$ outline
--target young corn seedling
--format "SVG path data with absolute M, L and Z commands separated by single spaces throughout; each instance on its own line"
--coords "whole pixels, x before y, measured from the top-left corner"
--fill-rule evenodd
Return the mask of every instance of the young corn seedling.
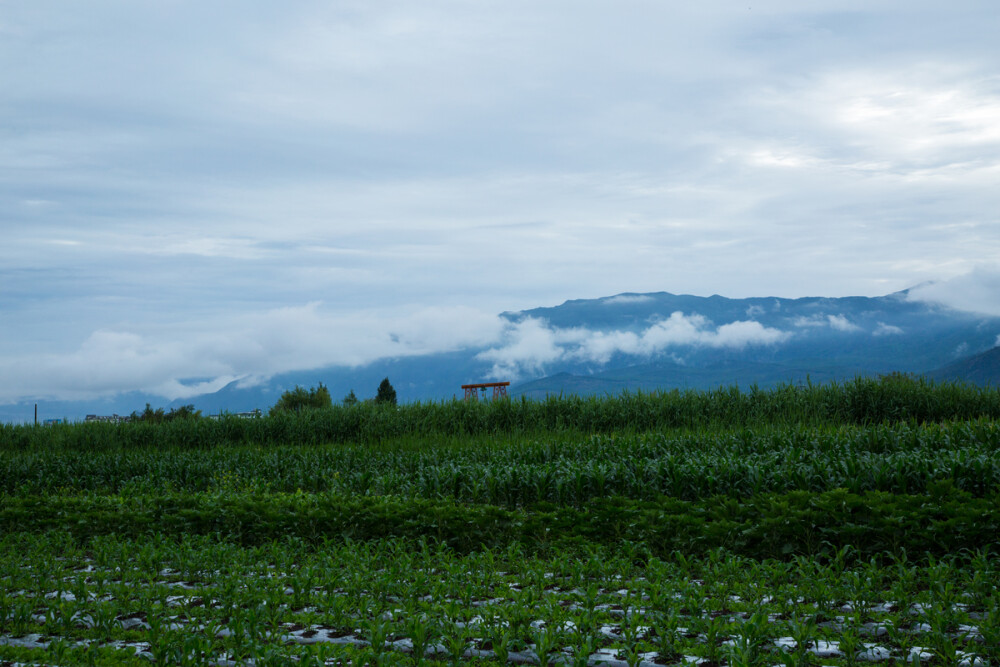
M 49 642 L 46 651 L 47 655 L 51 657 L 53 664 L 58 665 L 67 664 L 67 659 L 71 649 L 71 642 L 61 637 L 59 637 Z
M 640 625 L 641 616 L 634 614 L 627 614 L 620 627 L 622 634 L 622 652 L 626 662 L 631 667 L 636 667 L 642 659 L 643 649 L 643 640 L 648 629 Z
M 574 628 L 570 636 L 572 643 L 572 655 L 570 659 L 570 664 L 574 667 L 587 667 L 591 656 L 595 653 L 600 646 L 601 640 L 601 636 L 592 626 L 578 627 Z
M 838 639 L 840 648 L 844 655 L 843 659 L 845 664 L 851 666 L 858 664 L 858 655 L 863 647 L 861 637 L 854 625 L 848 625 L 840 630 Z
M 795 649 L 791 652 L 803 660 L 807 654 L 808 656 L 808 651 L 815 643 L 817 628 L 816 620 L 814 616 L 806 616 L 788 621 L 788 627 L 792 637 L 795 642 Z
M 716 663 L 721 662 L 722 655 L 722 651 L 721 647 L 724 640 L 728 638 L 729 624 L 725 618 L 720 616 L 712 619 L 702 619 L 701 627 L 705 638 L 704 651 L 704 656 L 709 662 Z
M 557 627 L 548 625 L 544 625 L 539 627 L 533 627 L 530 632 L 530 638 L 534 646 L 534 651 L 541 667 L 549 667 L 562 646 L 564 639 L 563 635 Z
M 385 652 L 387 640 L 390 632 L 390 623 L 379 616 L 375 616 L 361 621 L 361 629 L 364 639 L 369 642 L 372 651 L 376 657 Z
M 663 663 L 669 663 L 680 659 L 684 642 L 679 632 L 680 618 L 675 608 L 665 612 L 656 614 L 652 620 L 652 643 L 657 652 L 659 661 Z
M 960 647 L 950 635 L 945 631 L 936 628 L 926 635 L 926 640 L 931 651 L 938 660 L 945 664 L 955 664 L 957 655 L 960 651 Z
M 486 627 L 486 632 L 490 649 L 494 654 L 495 660 L 501 664 L 505 664 L 508 660 L 512 644 L 513 636 L 509 627 L 502 616 L 495 616 L 491 618 Z
M 458 664 L 462 662 L 467 651 L 472 637 L 472 626 L 463 623 L 462 625 L 449 624 L 449 628 L 443 635 L 443 643 L 450 657 L 452 664 Z
M 729 646 L 728 644 L 725 651 L 730 667 L 761 667 L 769 662 L 772 658 L 763 652 L 761 646 L 750 636 L 738 634 Z
M 441 635 L 440 627 L 436 620 L 424 614 L 408 616 L 404 626 L 413 647 L 413 655 L 416 660 L 421 660 L 427 654 L 428 650 Z

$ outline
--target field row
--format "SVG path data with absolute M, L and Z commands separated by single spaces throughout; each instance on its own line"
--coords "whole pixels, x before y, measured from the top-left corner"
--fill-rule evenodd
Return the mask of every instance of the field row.
M 598 499 L 578 507 L 544 504 L 514 509 L 440 501 L 386 497 L 347 497 L 324 494 L 175 494 L 151 496 L 51 496 L 7 498 L 0 507 L 0 533 L 65 531 L 82 541 L 101 535 L 141 536 L 148 534 L 217 536 L 249 546 L 293 537 L 316 545 L 331 540 L 433 539 L 462 553 L 514 544 L 542 554 L 551 549 L 583 551 L 604 546 L 635 550 L 661 557 L 677 551 L 695 555 L 717 547 L 748 557 L 788 559 L 797 555 L 824 557 L 848 545 L 863 559 L 905 552 L 926 557 L 963 556 L 971 549 L 996 553 L 1000 522 L 1000 505 L 995 497 L 975 498 L 943 485 L 927 495 L 853 494 L 840 490 L 819 494 L 800 492 L 735 500 L 724 496 L 691 503 L 667 498 L 656 501 L 635 501 L 622 498 Z
M 810 665 L 919 660 L 933 664 L 985 665 L 1000 656 L 1000 575 L 987 555 L 974 556 L 970 567 L 947 561 L 918 565 L 907 562 L 846 564 L 848 554 L 840 554 L 823 567 L 808 559 L 757 562 L 717 552 L 700 559 L 654 559 L 640 564 L 606 551 L 587 558 L 535 558 L 513 550 L 480 552 L 466 556 L 426 543 L 385 542 L 341 545 L 315 550 L 294 542 L 247 549 L 208 540 L 95 540 L 84 548 L 52 536 L 6 541 L 2 553 L 3 590 L 0 594 L 0 657 L 76 660 L 87 652 L 110 663 L 140 656 L 172 664 L 285 663 L 293 658 L 312 665 L 334 660 L 389 662 L 421 656 L 446 661 L 459 657 L 491 663 L 648 664 Z M 60 558 L 37 559 L 43 550 Z
M 408 404 L 396 407 L 370 403 L 285 413 L 254 419 L 179 419 L 164 424 L 146 423 L 57 425 L 50 428 L 0 424 L 0 450 L 36 450 L 48 447 L 83 449 L 165 447 L 209 448 L 225 444 L 252 444 L 263 445 L 345 443 L 375 443 L 410 437 L 461 437 L 508 433 L 526 434 L 571 431 L 583 433 L 645 432 L 678 429 L 744 428 L 765 425 L 866 425 L 903 422 L 920 423 L 1000 418 L 1000 390 L 955 384 L 937 384 L 898 375 L 803 387 L 783 386 L 768 390 L 727 388 L 710 391 L 678 391 L 628 394 L 600 397 L 554 396 L 538 401 L 524 399 L 481 402 L 452 401 Z
M 635 435 L 584 436 L 565 433 L 535 440 L 496 436 L 450 440 L 405 440 L 381 445 L 288 445 L 281 447 L 223 446 L 205 450 L 151 449 L 0 451 L 0 494 L 19 495 L 92 492 L 102 494 L 240 491 L 330 493 L 338 495 L 385 495 L 479 503 L 510 507 L 543 501 L 575 505 L 591 499 L 618 496 L 651 500 L 665 495 L 690 501 L 722 494 L 735 497 L 803 491 L 820 492 L 841 488 L 854 492 L 921 493 L 946 480 L 957 489 L 981 497 L 1000 492 L 1000 429 L 994 421 L 983 421 L 921 425 L 898 424 L 869 427 L 813 427 Z

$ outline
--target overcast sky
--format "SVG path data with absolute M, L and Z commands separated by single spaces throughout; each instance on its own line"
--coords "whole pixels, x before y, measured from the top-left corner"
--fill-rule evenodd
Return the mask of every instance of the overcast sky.
M 1000 314 L 1000 4 L 995 0 L 822 2 L 512 1 L 337 2 L 0 0 L 0 401 L 31 396 L 79 397 L 139 388 L 174 398 L 196 391 L 178 381 L 197 376 L 208 390 L 236 377 L 489 343 L 502 334 L 496 313 L 629 291 L 731 296 L 881 295 L 934 280 L 925 297 Z

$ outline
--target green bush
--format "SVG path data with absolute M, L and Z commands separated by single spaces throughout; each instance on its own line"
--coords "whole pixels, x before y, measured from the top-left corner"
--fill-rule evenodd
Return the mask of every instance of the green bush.
M 300 412 L 306 409 L 320 409 L 332 407 L 332 400 L 328 389 L 320 382 L 318 387 L 307 390 L 297 385 L 293 390 L 285 391 L 270 411 L 271 416 L 283 412 Z

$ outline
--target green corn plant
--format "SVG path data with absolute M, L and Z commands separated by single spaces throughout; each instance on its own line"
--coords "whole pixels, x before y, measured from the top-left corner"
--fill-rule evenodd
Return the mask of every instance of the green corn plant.
M 414 615 L 409 616 L 404 623 L 406 633 L 412 643 L 414 658 L 418 660 L 423 659 L 428 650 L 441 635 L 440 627 L 436 620 L 424 614 Z
M 362 620 L 360 624 L 363 635 L 365 639 L 369 644 L 374 654 L 378 655 L 382 653 L 386 650 L 386 644 L 390 631 L 390 624 L 378 616 L 374 616 Z
M 506 623 L 504 618 L 500 616 L 493 616 L 488 622 L 486 626 L 486 632 L 490 647 L 494 654 L 495 660 L 501 664 L 506 664 L 512 647 L 513 639 L 514 639 L 510 629 Z
M 585 667 L 589 662 L 590 656 L 594 654 L 600 646 L 602 638 L 595 625 L 574 625 L 570 626 L 566 639 L 570 641 L 571 654 L 568 661 L 575 667 Z
M 679 631 L 680 619 L 676 609 L 670 609 L 653 615 L 651 619 L 652 625 L 651 641 L 658 655 L 661 662 L 667 662 L 675 660 L 680 657 L 684 643 Z
M 857 657 L 862 647 L 862 640 L 857 630 L 854 626 L 849 625 L 840 630 L 838 638 L 839 642 L 839 646 L 844 655 L 843 659 L 845 664 L 850 666 L 857 665 L 858 661 Z
M 66 664 L 67 658 L 71 651 L 71 643 L 64 638 L 59 637 L 49 642 L 46 648 L 46 654 L 51 657 L 53 663 L 58 665 L 62 664 Z
M 91 618 L 93 622 L 93 628 L 100 638 L 108 641 L 120 626 L 118 619 L 118 609 L 117 605 L 103 603 L 97 605 L 95 609 L 91 612 Z
M 449 624 L 447 631 L 443 633 L 443 643 L 453 664 L 460 664 L 463 660 L 473 635 L 472 628 L 467 624 L 463 623 L 462 625 Z
M 529 634 L 531 641 L 534 645 L 534 651 L 537 656 L 539 663 L 542 667 L 547 667 L 553 663 L 555 655 L 561 647 L 564 639 L 563 634 L 558 627 L 548 625 L 544 625 L 539 627 L 534 627 L 530 630 Z
M 960 649 L 960 645 L 946 632 L 942 630 L 934 629 L 921 640 L 926 641 L 931 652 L 939 660 L 944 664 L 954 664 L 956 661 L 956 656 Z
M 769 663 L 771 658 L 763 650 L 758 641 L 752 636 L 740 633 L 736 637 L 731 645 L 726 647 L 726 652 L 728 659 L 728 664 L 732 667 L 760 667 Z
M 794 618 L 788 622 L 788 627 L 792 637 L 796 643 L 796 647 L 793 653 L 797 654 L 799 658 L 804 658 L 807 654 L 809 648 L 814 644 L 817 630 L 817 625 L 815 616 L 808 615 L 800 618 Z
M 631 667 L 636 667 L 642 659 L 644 630 L 639 624 L 639 617 L 636 615 L 626 615 L 620 627 L 622 634 L 622 650 L 627 664 Z
M 728 636 L 729 624 L 723 616 L 709 619 L 700 619 L 699 625 L 705 637 L 705 658 L 714 663 L 720 662 L 722 655 L 721 644 Z

